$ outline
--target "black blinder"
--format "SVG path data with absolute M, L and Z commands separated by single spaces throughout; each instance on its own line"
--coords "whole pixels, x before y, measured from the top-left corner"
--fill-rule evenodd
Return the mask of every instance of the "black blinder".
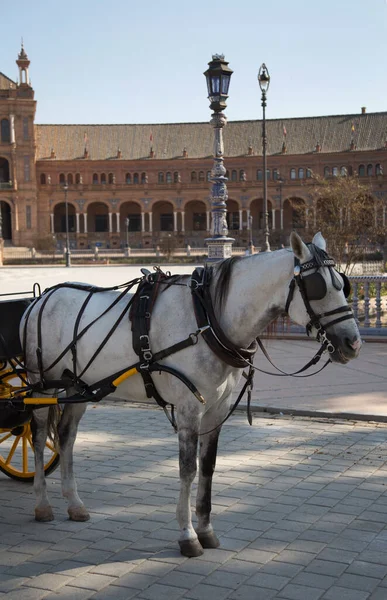
M 318 271 L 312 274 L 302 278 L 305 286 L 306 295 L 309 301 L 320 300 L 324 298 L 327 292 L 327 286 L 324 278 Z
M 346 298 L 348 298 L 351 292 L 351 286 L 350 282 L 348 278 L 344 273 L 340 272 L 339 274 L 342 278 L 343 282 L 343 291 Z

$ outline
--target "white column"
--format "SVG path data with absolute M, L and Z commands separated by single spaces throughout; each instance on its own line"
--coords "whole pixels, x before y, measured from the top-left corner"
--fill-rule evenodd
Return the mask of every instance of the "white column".
M 239 230 L 241 231 L 243 228 L 243 211 L 241 208 L 239 211 Z
M 247 220 L 248 228 L 250 228 L 250 209 L 248 209 L 246 210 L 247 216 Z
M 87 228 L 87 213 L 83 213 L 84 221 L 84 233 L 88 233 Z
M 50 221 L 51 233 L 53 234 L 55 233 L 54 228 L 54 215 L 52 212 L 50 215 Z
M 75 213 L 76 219 L 76 232 L 77 234 L 80 233 L 80 213 L 78 212 Z
M 174 230 L 174 232 L 177 232 L 177 211 L 173 211 Z
M 116 214 L 116 229 L 117 233 L 120 233 L 120 213 L 116 212 L 118 213 L 114 213 Z
M 145 232 L 145 213 L 143 212 L 141 212 L 141 231 L 142 233 Z
M 206 213 L 206 223 L 207 231 L 210 231 L 210 211 L 207 210 Z
M 108 213 L 109 223 L 109 233 L 112 233 L 112 213 L 110 212 Z
M 280 229 L 283 230 L 283 212 L 284 212 L 282 207 L 281 206 L 280 213 Z
M 10 114 L 10 141 L 13 145 L 15 142 L 15 130 L 14 115 L 12 114 Z
M 272 209 L 272 230 L 275 230 L 275 209 Z
M 153 230 L 152 227 L 152 212 L 149 212 L 149 231 L 151 234 Z
M 184 232 L 185 232 L 185 211 L 181 211 L 181 231 Z

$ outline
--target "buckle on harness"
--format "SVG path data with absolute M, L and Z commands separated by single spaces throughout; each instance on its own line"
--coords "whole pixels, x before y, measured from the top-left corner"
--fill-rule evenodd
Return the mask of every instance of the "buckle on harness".
M 190 287 L 192 291 L 196 291 L 198 288 L 203 286 L 203 282 L 200 282 L 195 279 L 191 278 L 190 281 Z

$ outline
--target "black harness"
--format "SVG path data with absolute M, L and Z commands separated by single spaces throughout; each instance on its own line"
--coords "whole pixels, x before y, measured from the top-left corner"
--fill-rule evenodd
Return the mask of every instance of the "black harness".
M 191 381 L 176 369 L 159 363 L 162 359 L 197 343 L 199 335 L 203 336 L 209 347 L 222 362 L 239 369 L 248 367 L 248 372 L 244 374 L 246 381 L 237 399 L 224 420 L 215 429 L 221 426 L 235 410 L 243 396 L 248 390 L 247 409 L 248 418 L 250 425 L 252 420 L 250 407 L 254 372 L 259 369 L 252 364 L 258 345 L 270 362 L 274 366 L 259 337 L 247 348 L 238 347 L 229 340 L 222 330 L 216 318 L 210 290 L 214 271 L 212 267 L 205 266 L 194 271 L 189 282 L 198 329 L 184 340 L 156 353 L 152 352 L 149 333 L 152 313 L 161 285 L 165 289 L 172 285 L 187 285 L 177 281 L 181 276 L 172 276 L 156 268 L 154 273 L 142 268 L 143 277 L 122 285 L 109 288 L 101 288 L 79 284 L 61 284 L 45 291 L 38 315 L 38 340 L 37 353 L 40 382 L 29 386 L 32 391 L 43 391 L 52 388 L 75 388 L 77 394 L 63 399 L 63 403 L 97 401 L 116 390 L 114 382 L 130 370 L 136 370 L 142 376 L 148 398 L 152 396 L 164 410 L 176 430 L 172 405 L 170 416 L 167 410 L 168 403 L 161 397 L 154 384 L 152 377 L 153 372 L 164 372 L 173 375 L 182 381 L 201 403 L 205 404 L 205 400 Z M 286 373 L 278 369 L 283 376 L 297 376 L 318 361 L 325 350 L 331 353 L 336 350 L 325 329 L 353 317 L 352 309 L 347 305 L 324 313 L 316 314 L 311 307 L 310 301 L 322 299 L 327 292 L 326 282 L 319 271 L 321 267 L 328 267 L 335 289 L 343 289 L 346 297 L 350 294 L 350 284 L 345 274 L 334 271 L 335 263 L 326 253 L 313 245 L 309 244 L 313 259 L 301 265 L 295 257 L 294 275 L 290 285 L 284 312 L 288 312 L 297 285 L 310 318 L 306 328 L 308 336 L 314 327 L 317 331 L 317 339 L 323 345 L 310 362 L 296 373 Z M 48 367 L 43 368 L 43 354 L 41 325 L 45 306 L 52 294 L 65 286 L 88 292 L 75 322 L 72 341 Z M 132 325 L 133 347 L 139 358 L 138 362 L 92 385 L 84 384 L 82 376 L 95 359 L 123 319 L 128 313 Z M 138 291 L 125 305 L 119 316 L 80 374 L 77 371 L 77 343 L 94 323 L 109 312 L 131 289 L 137 283 Z M 85 327 L 80 330 L 80 321 L 93 294 L 109 290 L 121 290 L 110 306 Z M 72 354 L 73 371 L 66 370 L 60 380 L 45 380 L 45 373 L 53 368 L 70 350 Z M 25 317 L 24 347 L 26 347 L 27 323 L 33 304 Z M 342 315 L 323 325 L 321 319 L 338 314 Z M 315 272 L 305 276 L 311 269 Z M 262 371 L 272 375 L 276 373 Z M 26 365 L 27 371 L 32 372 Z M 322 368 L 329 363 L 329 359 Z

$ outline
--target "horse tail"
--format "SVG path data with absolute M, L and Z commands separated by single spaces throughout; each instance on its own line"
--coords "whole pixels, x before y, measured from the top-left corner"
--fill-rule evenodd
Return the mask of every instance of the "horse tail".
M 59 421 L 60 423 L 62 413 L 59 405 L 52 405 L 49 409 L 48 420 L 47 424 L 48 430 L 47 429 L 48 437 L 53 444 L 55 449 L 55 451 L 59 453 L 60 449 L 58 429 Z

